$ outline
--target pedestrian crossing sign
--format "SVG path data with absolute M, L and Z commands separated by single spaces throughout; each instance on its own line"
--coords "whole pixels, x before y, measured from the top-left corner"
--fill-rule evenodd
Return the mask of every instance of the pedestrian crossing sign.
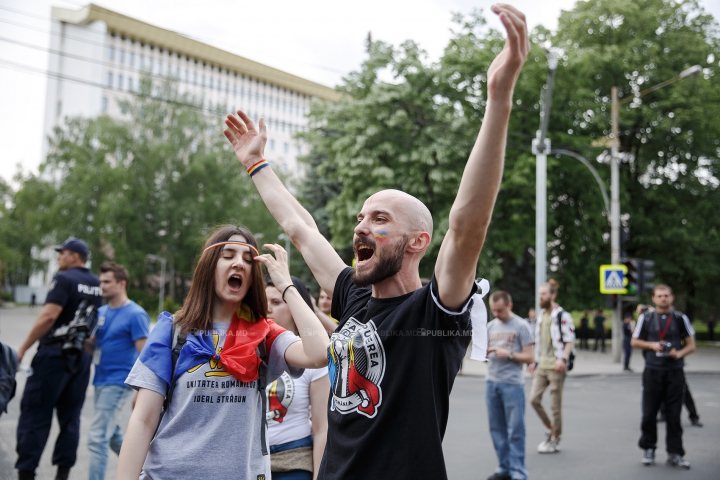
M 600 293 L 605 294 L 626 294 L 627 292 L 626 286 L 628 282 L 627 274 L 629 269 L 624 265 L 600 265 Z

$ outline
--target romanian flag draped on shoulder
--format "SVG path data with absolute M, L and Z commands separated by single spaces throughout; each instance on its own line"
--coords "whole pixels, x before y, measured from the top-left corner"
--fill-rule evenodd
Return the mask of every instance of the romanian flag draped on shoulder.
M 213 338 L 213 331 L 192 331 L 187 334 L 187 341 L 180 353 L 176 369 L 176 376 L 212 359 L 219 362 L 220 366 L 234 377 L 243 382 L 250 382 L 258 379 L 261 360 L 257 354 L 256 347 L 266 339 L 266 352 L 269 352 L 275 339 L 286 330 L 270 319 L 256 318 L 250 308 L 243 304 L 233 316 L 222 348 L 215 348 L 216 343 Z M 172 369 L 173 317 L 169 312 L 162 312 L 158 318 L 158 322 L 150 334 L 146 345 L 139 357 L 141 362 L 170 386 Z

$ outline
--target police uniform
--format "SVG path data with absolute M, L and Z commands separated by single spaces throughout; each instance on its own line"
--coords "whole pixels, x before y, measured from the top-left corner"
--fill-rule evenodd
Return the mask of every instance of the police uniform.
M 17 447 L 18 459 L 16 465 L 17 470 L 33 472 L 37 467 L 50 432 L 53 410 L 56 409 L 60 432 L 56 441 L 52 459 L 53 465 L 70 468 L 75 465 L 80 433 L 80 416 L 90 377 L 91 355 L 83 351 L 80 357 L 78 370 L 72 374 L 67 372 L 62 358 L 62 342 L 53 338 L 54 330 L 71 322 L 80 302 L 85 300 L 99 308 L 102 302 L 102 294 L 98 277 L 83 267 L 74 267 L 56 274 L 45 302 L 64 307 L 50 331 L 40 339 L 37 352 L 32 361 L 33 375 L 28 377 L 21 403 L 21 411 L 17 431 Z

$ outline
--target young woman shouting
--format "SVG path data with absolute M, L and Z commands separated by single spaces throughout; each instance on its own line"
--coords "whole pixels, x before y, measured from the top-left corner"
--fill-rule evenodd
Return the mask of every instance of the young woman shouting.
M 279 245 L 264 245 L 276 255 L 259 255 L 256 239 L 245 227 L 225 226 L 217 229 L 207 239 L 193 276 L 192 284 L 184 305 L 174 317 L 166 312 L 162 313 L 126 383 L 139 391 L 120 455 L 117 473 L 118 480 L 198 478 L 228 478 L 251 480 L 270 477 L 270 462 L 266 444 L 262 386 L 273 381 L 286 371 L 297 378 L 305 368 L 320 368 L 327 364 L 326 348 L 330 340 L 313 311 L 307 306 L 290 279 L 286 253 Z M 300 333 L 300 338 L 267 319 L 267 302 L 260 263 L 264 264 L 275 285 L 281 289 Z M 186 333 L 186 341 L 173 368 L 172 347 L 177 330 Z M 159 423 L 164 400 L 170 385 L 174 385 L 173 395 L 165 415 Z

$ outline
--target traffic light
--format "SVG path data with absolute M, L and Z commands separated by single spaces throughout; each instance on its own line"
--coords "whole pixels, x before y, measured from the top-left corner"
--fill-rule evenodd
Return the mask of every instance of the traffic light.
M 638 293 L 642 294 L 646 292 L 652 292 L 654 285 L 653 281 L 655 277 L 653 269 L 655 265 L 655 261 L 649 260 L 637 259 L 637 276 L 639 283 Z
M 639 275 L 639 263 L 638 259 L 628 259 L 622 263 L 627 267 L 627 272 L 625 276 L 626 287 L 627 291 L 626 296 L 633 296 L 637 295 L 640 291 Z

